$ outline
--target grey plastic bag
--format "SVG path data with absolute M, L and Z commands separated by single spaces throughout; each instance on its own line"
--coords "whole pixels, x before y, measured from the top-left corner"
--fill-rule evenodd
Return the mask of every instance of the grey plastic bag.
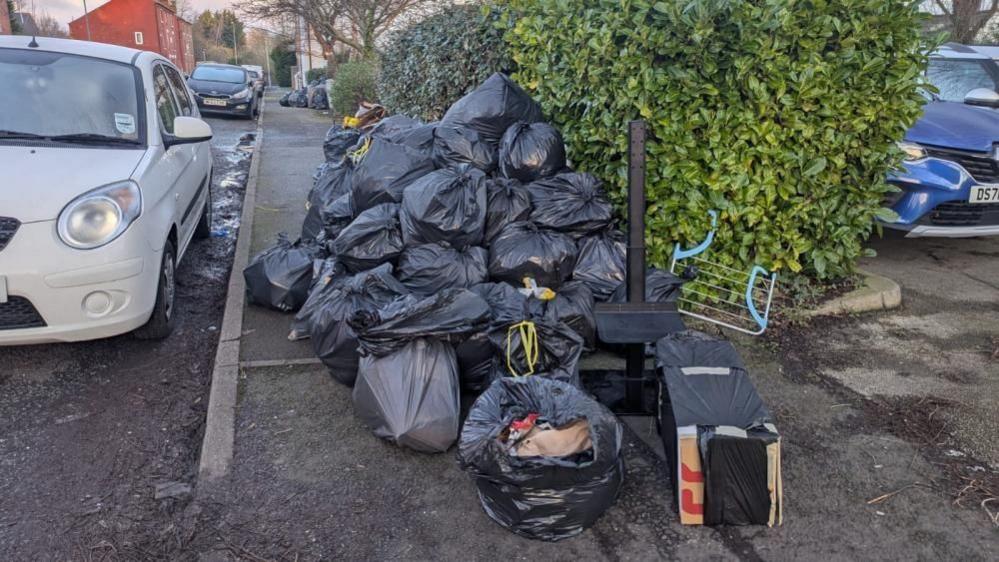
M 488 306 L 480 297 L 464 289 L 444 291 L 423 300 L 410 296 L 399 299 L 375 313 L 361 312 L 350 320 L 359 336 L 361 359 L 353 395 L 355 412 L 377 436 L 418 451 L 431 453 L 446 451 L 457 439 L 460 415 L 460 399 L 457 361 L 452 343 L 479 329 L 488 320 Z

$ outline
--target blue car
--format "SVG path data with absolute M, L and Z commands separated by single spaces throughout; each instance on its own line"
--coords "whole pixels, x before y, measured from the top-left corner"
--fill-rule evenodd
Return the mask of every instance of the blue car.
M 928 80 L 939 90 L 939 94 L 929 95 L 922 118 L 909 130 L 900 146 L 907 156 L 902 170 L 889 174 L 888 181 L 902 190 L 891 195 L 885 204 L 899 215 L 896 221 L 883 223 L 886 227 L 906 231 L 906 237 L 967 237 L 999 234 L 999 109 L 999 65 L 988 56 L 968 46 L 948 44 L 931 57 L 927 71 Z

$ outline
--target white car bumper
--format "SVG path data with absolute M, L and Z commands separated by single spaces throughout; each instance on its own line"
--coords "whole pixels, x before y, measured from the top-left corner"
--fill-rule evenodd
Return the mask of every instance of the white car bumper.
M 0 254 L 0 345 L 14 345 L 87 340 L 108 337 L 128 332 L 143 325 L 150 316 L 154 305 L 159 273 L 160 253 L 153 250 L 147 241 L 141 218 L 120 237 L 106 246 L 91 250 L 75 250 L 65 245 L 58 237 L 54 220 L 23 224 Z M 28 324 L 45 324 L 31 327 L 23 327 L 27 318 Z M 38 314 L 32 317 L 32 309 Z

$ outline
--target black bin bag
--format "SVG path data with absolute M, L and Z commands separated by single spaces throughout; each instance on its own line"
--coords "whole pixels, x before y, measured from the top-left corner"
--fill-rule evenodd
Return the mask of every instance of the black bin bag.
M 527 300 L 531 316 L 543 318 L 552 323 L 565 323 L 582 338 L 587 349 L 593 349 L 596 345 L 596 325 L 594 313 L 595 303 L 592 292 L 586 284 L 575 280 L 563 284 L 556 292 L 555 298 L 548 300 L 533 298 Z
M 424 176 L 405 188 L 400 211 L 400 219 L 403 237 L 407 246 L 438 242 L 447 242 L 455 247 L 478 246 L 483 240 L 486 212 L 486 177 L 484 173 L 467 165 L 462 165 L 458 167 L 438 170 Z
M 449 288 L 467 288 L 486 281 L 488 275 L 487 264 L 488 255 L 485 249 L 478 247 L 469 247 L 458 249 L 445 242 L 438 242 L 406 248 L 400 256 L 397 271 L 400 281 L 409 288 L 411 292 L 417 295 L 427 296 Z
M 399 205 L 387 203 L 369 209 L 361 213 L 341 231 L 331 246 L 332 252 L 349 272 L 357 272 L 372 268 L 381 264 L 395 261 L 404 248 L 399 226 L 398 213 Z
M 574 240 L 568 235 L 548 229 L 544 229 L 529 221 L 508 224 L 491 243 L 489 252 L 490 256 L 489 269 L 490 277 L 494 280 L 504 281 L 522 287 L 524 278 L 533 278 L 539 286 L 549 287 L 555 290 L 570 277 L 575 266 L 577 250 Z
M 307 199 L 310 206 L 318 206 L 336 199 L 351 190 L 352 165 L 346 161 L 335 165 L 324 165 L 320 174 L 316 177 Z
M 296 314 L 287 339 L 294 341 L 311 337 L 312 325 L 312 318 L 315 312 L 322 306 L 329 291 L 335 284 L 343 281 L 346 272 L 334 257 L 325 259 L 318 259 L 313 262 L 312 282 L 309 291 L 309 295 L 305 302 Z
M 489 337 L 489 329 L 485 329 L 470 335 L 455 348 L 459 364 L 461 390 L 466 393 L 478 393 L 487 388 L 492 379 L 494 365 L 495 351 Z M 470 290 L 481 296 L 490 307 L 490 323 L 513 324 L 527 318 L 527 298 L 511 285 L 502 283 L 483 283 L 472 286 Z
M 495 322 L 490 329 L 489 336 L 494 349 L 493 379 L 509 377 L 540 376 L 555 379 L 580 388 L 580 383 L 578 363 L 584 348 L 584 341 L 574 330 L 564 323 L 554 323 L 541 318 L 515 323 Z
M 575 536 L 594 524 L 615 501 L 623 484 L 624 468 L 622 451 L 623 431 L 619 421 L 609 410 L 575 387 L 553 380 L 533 376 L 516 379 L 498 379 L 475 401 L 463 426 L 458 448 L 458 464 L 475 482 L 482 507 L 492 520 L 516 534 L 532 539 L 555 541 Z M 568 456 L 518 456 L 503 442 L 512 422 L 523 419 L 530 414 L 538 414 L 538 419 L 547 421 L 554 427 L 563 427 L 583 419 L 587 423 L 591 448 Z
M 527 185 L 533 208 L 531 220 L 540 226 L 566 233 L 578 238 L 608 227 L 612 219 L 613 209 L 603 190 L 601 182 L 590 174 L 573 172 L 569 172 L 533 182 Z
M 432 152 L 434 162 L 437 167 L 444 168 L 464 164 L 470 165 L 486 173 L 491 173 L 497 169 L 498 151 L 494 144 L 484 141 L 476 130 L 468 126 L 449 124 L 440 124 L 435 128 Z
M 336 239 L 339 235 L 353 220 L 352 194 L 348 191 L 333 201 L 318 207 L 318 211 L 319 219 L 325 234 L 325 239 L 331 241 Z
M 329 370 L 334 379 L 349 386 L 354 384 L 357 374 L 359 356 L 357 334 L 347 321 L 360 311 L 374 311 L 407 294 L 407 289 L 392 275 L 392 265 L 384 264 L 370 270 L 332 282 L 318 289 L 319 293 L 301 312 L 309 315 L 301 320 L 309 330 L 314 350 L 317 356 Z
M 566 156 L 564 144 L 561 134 L 555 127 L 543 122 L 534 123 L 518 122 L 507 129 L 501 140 L 499 154 L 499 165 L 502 176 L 528 182 L 552 176 L 566 168 Z
M 648 268 L 646 274 L 646 289 L 645 302 L 671 302 L 676 300 L 680 297 L 682 285 L 686 282 L 681 278 L 667 271 L 656 268 Z M 622 303 L 627 302 L 627 285 L 622 281 L 611 295 L 609 301 L 615 303 Z
M 243 272 L 248 299 L 252 303 L 287 312 L 299 309 L 308 297 L 313 271 L 313 260 L 322 256 L 322 250 L 318 245 L 305 241 L 290 242 L 285 234 L 281 232 L 275 245 L 255 256 Z
M 510 223 L 528 220 L 532 209 L 528 192 L 518 180 L 503 178 L 489 179 L 486 184 L 487 200 L 486 206 L 487 210 L 486 216 L 485 239 L 487 245 Z
M 377 436 L 408 448 L 429 453 L 446 451 L 457 439 L 460 420 L 460 404 L 458 365 L 452 343 L 475 331 L 488 321 L 488 306 L 482 298 L 465 289 L 453 289 L 422 299 L 410 296 L 399 299 L 375 313 L 367 312 L 356 313 L 350 322 L 358 334 L 362 356 L 353 395 L 355 413 Z
M 396 115 L 384 119 L 374 126 L 369 134 L 373 137 L 380 137 L 390 142 L 403 145 L 416 150 L 432 158 L 434 143 L 434 134 L 437 127 L 437 123 L 424 124 L 414 119 L 400 115 Z
M 617 230 L 610 229 L 605 231 L 582 238 L 578 243 L 579 252 L 572 279 L 585 283 L 591 290 L 596 302 L 607 302 L 615 290 L 626 281 L 626 264 L 627 244 L 625 235 Z
M 404 189 L 414 181 L 434 170 L 433 162 L 427 154 L 404 145 L 390 142 L 379 137 L 372 137 L 364 154 L 354 168 L 352 183 L 354 209 L 358 213 L 380 204 L 401 202 Z
M 339 125 L 334 125 L 327 131 L 323 145 L 324 154 L 327 162 L 337 163 L 343 160 L 348 151 L 356 145 L 361 136 L 361 132 L 356 129 L 346 129 Z
M 780 462 L 780 439 L 771 415 L 758 394 L 738 353 L 731 343 L 699 332 L 689 330 L 670 334 L 656 343 L 656 361 L 661 381 L 659 423 L 675 489 L 679 489 L 685 474 L 697 473 L 696 464 L 701 466 L 699 481 L 704 481 L 704 498 L 700 503 L 675 493 L 681 515 L 686 511 L 685 501 L 702 504 L 703 524 L 779 524 L 781 519 Z M 692 455 L 680 446 L 681 440 L 695 438 L 699 454 Z
M 522 89 L 507 76 L 501 73 L 494 73 L 474 90 L 455 102 L 448 110 L 439 123 L 443 126 L 464 126 L 476 130 L 481 140 L 495 147 L 499 145 L 501 138 L 508 128 L 519 121 L 530 123 L 541 121 L 542 115 L 540 106 Z

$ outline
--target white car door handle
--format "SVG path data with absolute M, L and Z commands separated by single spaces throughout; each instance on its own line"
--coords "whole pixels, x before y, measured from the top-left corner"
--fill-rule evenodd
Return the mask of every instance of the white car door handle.
M 179 200 L 180 196 L 180 194 L 179 193 L 175 193 L 175 200 Z

